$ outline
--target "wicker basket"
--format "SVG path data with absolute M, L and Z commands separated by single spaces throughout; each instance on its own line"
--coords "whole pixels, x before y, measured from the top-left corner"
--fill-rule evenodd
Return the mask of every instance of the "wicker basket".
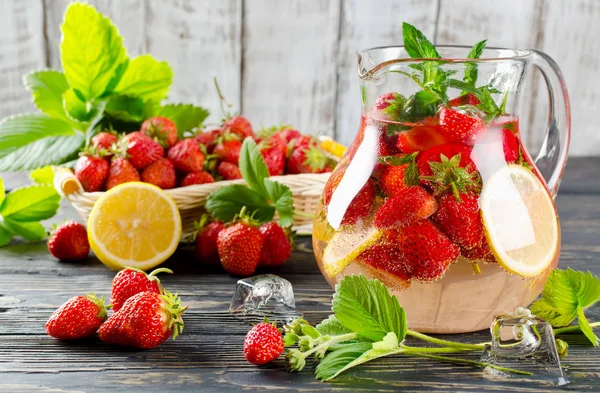
M 294 229 L 300 234 L 309 234 L 312 229 L 312 217 L 318 206 L 319 199 L 330 173 L 310 174 L 291 175 L 271 177 L 271 179 L 286 185 L 291 189 L 297 214 L 295 218 Z M 221 187 L 232 184 L 244 184 L 244 180 L 235 180 L 233 181 L 221 181 L 213 183 L 183 187 L 172 189 L 166 191 L 175 201 L 180 211 L 182 222 L 182 241 L 188 240 L 193 234 L 193 222 L 199 220 L 204 211 L 204 204 L 210 193 Z M 60 168 L 56 170 L 54 183 L 56 188 L 73 206 L 86 222 L 96 200 L 104 193 L 100 192 L 85 192 L 80 183 L 71 170 L 66 168 Z

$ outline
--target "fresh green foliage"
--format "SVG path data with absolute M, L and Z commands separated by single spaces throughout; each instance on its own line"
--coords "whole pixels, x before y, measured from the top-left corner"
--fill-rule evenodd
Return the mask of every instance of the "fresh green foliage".
M 568 268 L 567 270 L 561 270 L 559 269 L 552 271 L 544 288 L 541 299 L 535 302 L 531 307 L 531 311 L 535 314 L 545 319 L 554 326 L 558 327 L 567 326 L 577 319 L 581 330 L 594 346 L 598 346 L 600 342 L 598 337 L 594 333 L 592 327 L 584 314 L 584 310 L 595 304 L 600 298 L 600 280 L 589 272 L 585 273 Z
M 53 185 L 54 181 L 54 169 L 50 166 L 44 166 L 46 167 L 41 167 L 33 171 L 29 175 L 30 179 L 35 183 L 43 185 Z
M 441 162 L 430 161 L 429 165 L 433 173 L 431 176 L 424 176 L 420 178 L 429 181 L 433 183 L 433 188 L 438 193 L 450 190 L 455 196 L 458 202 L 460 200 L 459 194 L 468 191 L 474 191 L 478 192 L 481 188 L 481 179 L 476 171 L 470 172 L 466 169 L 460 166 L 461 154 L 457 154 L 450 159 L 441 153 L 440 158 Z
M 111 21 L 88 4 L 74 2 L 68 6 L 61 29 L 62 36 L 60 49 L 63 72 L 55 70 L 42 70 L 26 74 L 23 79 L 24 86 L 31 92 L 35 105 L 42 113 L 24 114 L 7 118 L 0 122 L 0 171 L 34 169 L 41 166 L 65 164 L 75 158 L 77 153 L 100 127 L 108 127 L 114 123 L 128 125 L 124 130 L 137 129 L 143 120 L 155 114 L 173 118 L 181 134 L 201 125 L 208 115 L 208 110 L 190 105 L 169 104 L 161 106 L 160 102 L 167 97 L 173 76 L 170 66 L 146 54 L 129 60 L 122 38 Z
M 46 169 L 35 174 L 33 177 L 39 179 L 38 184 L 15 189 L 6 195 L 2 179 L 0 177 L 0 247 L 7 245 L 14 236 L 19 236 L 28 241 L 38 241 L 46 238 L 46 230 L 39 221 L 47 219 L 55 215 L 60 203 L 60 196 L 56 191 L 52 185 L 47 183 L 52 181 Z
M 383 164 L 393 166 L 400 166 L 411 163 L 413 161 L 414 161 L 419 152 L 413 152 L 415 153 L 407 154 L 396 155 L 386 156 L 381 156 L 378 160 Z
M 463 81 L 474 88 L 478 78 L 478 74 L 477 63 L 473 62 L 468 62 L 465 66 Z M 476 59 L 480 58 L 487 44 L 487 40 L 483 40 L 474 45 L 468 54 L 466 59 Z
M 251 138 L 246 138 L 241 146 L 239 163 L 241 174 L 248 185 L 232 185 L 220 188 L 212 193 L 207 200 L 205 208 L 212 216 L 224 222 L 231 221 L 241 210 L 245 206 L 253 218 L 261 222 L 267 222 L 273 219 L 275 212 L 279 214 L 279 222 L 282 227 L 292 226 L 295 214 L 291 190 L 286 186 L 269 178 L 269 173 L 259 148 Z

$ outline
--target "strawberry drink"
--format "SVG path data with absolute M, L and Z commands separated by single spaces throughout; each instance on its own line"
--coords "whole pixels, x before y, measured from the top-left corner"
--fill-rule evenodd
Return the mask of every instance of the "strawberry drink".
M 362 66 L 363 113 L 358 134 L 326 185 L 314 223 L 313 242 L 319 267 L 332 286 L 345 276 L 361 274 L 382 281 L 399 300 L 407 312 L 410 328 L 426 332 L 450 333 L 480 330 L 488 327 L 494 315 L 509 312 L 519 306 L 527 306 L 538 296 L 550 271 L 557 265 L 560 247 L 560 230 L 553 198 L 556 188 L 550 188 L 523 145 L 516 108 L 517 95 L 515 89 L 525 65 L 515 60 L 501 59 L 517 68 L 500 76 L 502 61 L 478 58 L 489 57 L 483 41 L 461 55 L 454 54 L 463 48 L 443 48 L 451 53 L 446 58 L 414 27 L 404 23 L 405 47 L 377 48 L 361 52 L 361 63 L 377 65 L 367 72 Z

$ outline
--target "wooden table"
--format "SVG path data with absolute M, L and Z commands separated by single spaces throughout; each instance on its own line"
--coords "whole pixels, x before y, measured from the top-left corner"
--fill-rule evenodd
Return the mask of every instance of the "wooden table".
M 192 391 L 215 392 L 268 391 L 297 392 L 336 391 L 458 391 L 541 392 L 550 389 L 549 383 L 528 381 L 519 377 L 498 382 L 485 379 L 480 369 L 407 357 L 397 357 L 380 360 L 356 368 L 329 384 L 314 380 L 310 366 L 301 373 L 286 373 L 283 359 L 261 368 L 247 364 L 242 355 L 243 340 L 248 328 L 248 321 L 231 315 L 228 310 L 236 279 L 216 269 L 200 266 L 189 251 L 180 250 L 165 264 L 176 272 L 174 276 L 163 276 L 166 288 L 179 293 L 190 308 L 185 317 L 186 327 L 183 335 L 176 341 L 170 341 L 155 350 L 142 351 L 114 348 L 94 339 L 78 343 L 62 343 L 45 335 L 44 323 L 54 309 L 74 294 L 92 291 L 108 297 L 113 274 L 95 259 L 83 264 L 59 263 L 49 256 L 45 244 L 15 244 L 0 250 L 0 392 L 141 392 Z M 600 274 L 600 159 L 571 159 L 557 201 L 563 234 L 561 265 Z M 317 269 L 308 239 L 303 239 L 288 264 L 273 272 L 293 282 L 298 309 L 311 322 L 318 322 L 330 313 L 331 290 Z M 563 364 L 572 383 L 562 389 L 576 391 L 600 391 L 600 350 L 587 347 L 571 347 Z M 451 339 L 477 342 L 489 339 L 488 331 L 452 336 Z M 590 319 L 600 320 L 600 306 L 589 312 Z M 72 211 L 64 208 L 62 215 L 75 216 Z

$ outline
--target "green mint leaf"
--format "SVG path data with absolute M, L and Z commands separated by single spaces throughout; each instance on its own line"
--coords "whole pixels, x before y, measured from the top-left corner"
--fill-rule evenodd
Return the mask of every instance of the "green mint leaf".
M 129 65 L 129 60 L 127 57 L 123 62 L 119 64 L 115 71 L 113 76 L 107 86 L 104 93 L 100 97 L 105 97 L 110 96 L 114 94 L 114 90 L 117 85 L 125 73 Z
M 335 376 L 339 374 L 339 371 L 368 351 L 372 349 L 372 343 L 366 342 L 359 342 L 342 347 L 327 354 L 316 367 L 315 374 L 317 379 L 326 381 L 331 379 Z
M 409 164 L 405 170 L 404 173 L 404 181 L 406 185 L 413 186 L 418 185 L 420 182 L 420 178 L 418 168 L 415 161 L 413 156 L 413 159 Z
M 464 82 L 469 85 L 475 87 L 476 82 L 478 77 L 478 70 L 476 62 L 467 62 L 465 65 L 465 69 L 463 79 Z M 487 40 L 483 40 L 474 45 L 468 54 L 466 59 L 475 59 L 480 58 L 486 46 Z
M 72 136 L 47 137 L 33 142 L 26 145 L 1 158 L 0 159 L 0 171 L 6 171 L 29 170 L 49 165 L 66 165 L 66 163 L 76 159 L 79 152 L 85 143 L 85 137 L 82 133 L 78 133 Z
M 338 356 L 334 357 L 335 352 L 340 351 L 344 351 L 345 347 L 336 350 L 329 354 L 333 359 L 337 358 L 335 362 L 325 364 L 323 368 L 319 369 L 328 357 L 326 356 L 321 363 L 317 366 L 316 373 L 317 378 L 325 381 L 330 380 L 336 377 L 340 374 L 354 367 L 379 358 L 391 355 L 398 352 L 399 346 L 399 342 L 397 337 L 394 332 L 389 332 L 382 340 L 371 344 L 371 348 L 365 351 L 357 357 L 354 357 L 360 347 L 356 344 L 346 347 L 354 348 L 351 352 L 344 352 L 343 360 Z M 347 355 L 352 354 L 352 356 Z
M 336 317 L 344 327 L 355 332 L 360 336 L 373 341 L 380 341 L 390 332 L 394 332 L 400 342 L 404 339 L 407 329 L 405 312 L 395 297 L 391 296 L 387 288 L 379 280 L 369 280 L 361 275 L 359 276 L 346 276 L 336 287 L 336 291 L 333 297 L 332 308 Z
M 44 166 L 46 167 L 41 167 L 33 171 L 29 175 L 30 179 L 35 183 L 42 185 L 46 185 L 53 186 L 54 182 L 54 169 L 50 166 Z
M 114 95 L 116 96 L 111 96 L 106 105 L 105 110 L 110 117 L 126 122 L 135 123 L 141 123 L 145 118 L 147 109 L 147 105 L 140 97 L 121 95 Z
M 53 136 L 66 136 L 75 135 L 75 132 L 69 124 L 62 120 L 51 118 L 43 114 L 23 114 L 9 117 L 0 122 L 0 158 L 4 157 L 10 153 L 40 139 Z
M 98 97 L 104 93 L 114 76 L 118 66 L 128 58 L 123 44 L 123 40 L 115 26 L 92 6 L 81 3 L 71 3 L 66 11 L 63 23 L 61 27 L 62 34 L 61 47 L 61 62 L 67 80 L 71 88 L 78 90 L 83 96 L 85 101 Z
M 263 179 L 264 185 L 270 200 L 273 201 L 276 210 L 278 214 L 280 227 L 291 227 L 294 222 L 295 210 L 292 192 L 289 187 L 279 182 L 268 179 Z
M 4 246 L 8 245 L 14 236 L 14 233 L 9 229 L 2 223 L 0 223 L 0 247 L 4 247 Z
M 568 268 L 567 270 L 563 270 L 557 269 L 551 272 L 542 292 L 541 299 L 533 303 L 531 307 L 531 312 L 545 319 L 555 327 L 566 326 L 570 324 L 577 318 L 584 333 L 588 332 L 586 335 L 594 345 L 598 345 L 598 340 L 591 330 L 583 313 L 584 310 L 600 300 L 600 280 L 589 272 L 585 273 Z
M 34 103 L 39 110 L 51 117 L 68 120 L 63 107 L 62 95 L 69 87 L 66 79 L 63 73 L 55 70 L 41 70 L 24 75 L 23 80 L 24 85 L 32 94 Z
M 169 104 L 156 108 L 154 115 L 157 116 L 164 116 L 174 121 L 177 126 L 179 136 L 182 137 L 185 131 L 189 131 L 196 127 L 201 127 L 204 120 L 208 117 L 209 113 L 207 109 L 188 104 Z
M 413 58 L 441 58 L 434 45 L 424 36 L 424 34 L 415 27 L 405 22 L 402 25 L 402 30 L 404 41 L 404 47 L 409 56 Z
M 403 165 L 408 164 L 415 160 L 416 155 L 417 156 L 418 152 L 410 154 L 395 155 L 387 156 L 381 156 L 379 159 L 382 164 L 394 166 L 399 166 Z
M 115 93 L 123 95 L 136 96 L 144 100 L 149 100 L 160 101 L 168 96 L 173 77 L 173 73 L 171 68 L 166 62 L 156 60 L 150 55 L 142 55 L 130 60 L 128 66 L 114 89 Z
M 52 185 L 35 185 L 20 188 L 13 191 L 8 194 L 0 206 L 0 214 L 4 219 L 18 222 L 37 221 L 47 219 L 55 215 L 60 203 L 60 196 Z
M 249 213 L 254 213 L 254 218 L 259 221 L 264 222 L 272 221 L 275 212 L 275 208 L 269 204 L 262 195 L 242 184 L 235 184 L 219 188 L 211 193 L 207 200 L 205 207 L 208 213 L 212 216 L 224 222 L 232 221 L 240 211 L 242 207 L 246 206 Z
M 69 119 L 79 122 L 84 123 L 90 121 L 93 117 L 97 115 L 97 109 L 93 107 L 86 102 L 81 99 L 80 95 L 78 95 L 76 91 L 72 89 L 67 89 L 63 94 L 63 107 Z
M 274 198 L 270 198 L 265 186 L 264 179 L 269 177 L 269 172 L 265 162 L 257 145 L 251 138 L 246 138 L 242 144 L 239 157 L 239 166 L 242 176 L 250 188 L 252 189 L 267 199 L 275 200 Z
M 14 221 L 9 219 L 5 219 L 4 224 L 8 230 L 12 232 L 15 235 L 17 235 L 30 242 L 40 241 L 47 237 L 47 233 L 43 225 L 38 222 L 34 221 L 28 222 L 24 222 Z

